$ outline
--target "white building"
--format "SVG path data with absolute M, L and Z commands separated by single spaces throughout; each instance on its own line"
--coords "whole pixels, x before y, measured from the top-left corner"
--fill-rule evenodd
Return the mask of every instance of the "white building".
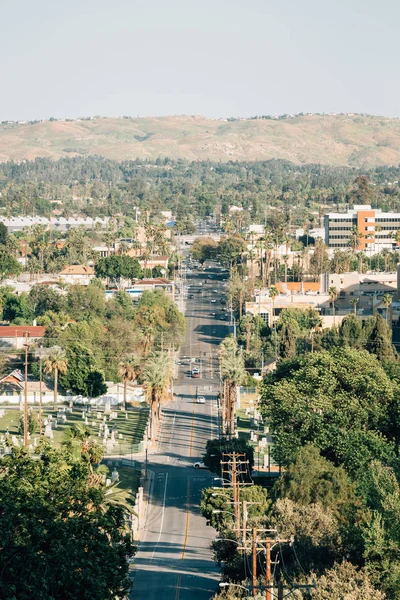
M 63 217 L 52 217 L 49 220 L 47 217 L 35 216 L 24 216 L 10 217 L 0 216 L 0 222 L 4 223 L 10 233 L 21 231 L 26 228 L 35 226 L 36 225 L 43 225 L 48 229 L 52 228 L 55 231 L 67 231 L 72 228 L 83 227 L 86 229 L 93 229 L 97 227 L 104 229 L 108 226 L 109 221 L 109 217 L 100 218 L 82 217 L 71 217 L 67 218 Z

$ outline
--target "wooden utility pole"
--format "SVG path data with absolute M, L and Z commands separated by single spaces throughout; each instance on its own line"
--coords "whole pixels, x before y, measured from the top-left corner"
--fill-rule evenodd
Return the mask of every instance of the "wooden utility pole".
M 245 327 L 246 329 L 246 350 L 247 354 L 250 350 L 250 347 L 251 327 L 250 323 L 246 323 Z
M 28 418 L 28 339 L 29 333 L 25 332 L 25 366 L 24 389 L 24 447 L 28 449 L 28 441 L 29 443 L 28 436 L 29 427 Z
M 43 377 L 42 376 L 42 355 L 40 355 L 39 358 L 39 374 L 40 378 L 39 383 L 39 436 L 41 439 L 42 435 L 42 420 L 43 422 L 42 415 L 42 381 Z
M 240 539 L 240 508 L 239 501 L 240 503 L 239 495 L 240 495 L 237 478 L 237 470 L 236 453 L 233 453 L 232 462 L 232 475 L 233 495 L 234 509 L 238 540 Z
M 252 595 L 254 596 L 256 595 L 257 581 L 257 529 L 253 527 L 252 534 Z
M 266 600 L 271 600 L 271 541 L 268 537 L 266 540 Z

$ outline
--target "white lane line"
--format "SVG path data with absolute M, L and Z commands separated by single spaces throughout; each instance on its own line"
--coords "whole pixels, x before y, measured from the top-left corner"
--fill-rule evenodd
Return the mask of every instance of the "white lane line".
M 171 451 L 171 444 L 173 439 L 174 429 L 176 417 L 176 413 L 174 413 L 174 416 L 171 428 L 170 437 L 169 447 L 169 451 Z
M 159 543 L 161 538 L 163 526 L 165 511 L 166 495 L 168 479 L 168 471 L 166 474 L 164 492 L 163 498 L 162 515 L 161 519 L 159 535 L 150 560 L 153 560 L 154 557 Z

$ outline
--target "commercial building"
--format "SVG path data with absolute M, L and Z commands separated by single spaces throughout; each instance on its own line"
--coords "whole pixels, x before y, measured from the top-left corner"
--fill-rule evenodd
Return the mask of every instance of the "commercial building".
M 13 233 L 18 231 L 22 231 L 26 228 L 38 225 L 43 225 L 48 229 L 65 232 L 73 228 L 82 227 L 86 229 L 106 229 L 109 222 L 109 217 L 100 218 L 82 217 L 75 218 L 53 217 L 49 218 L 40 216 L 27 216 L 7 217 L 1 216 L 0 220 L 7 228 L 9 233 Z
M 379 252 L 385 248 L 392 249 L 396 248 L 400 244 L 396 240 L 396 235 L 400 228 L 400 213 L 387 213 L 383 212 L 379 209 L 372 209 L 370 205 L 355 205 L 353 209 L 349 209 L 346 213 L 329 213 L 325 215 L 325 242 L 328 247 L 333 248 L 348 248 L 352 232 L 356 228 L 361 235 L 359 240 L 358 247 L 359 250 L 374 253 Z

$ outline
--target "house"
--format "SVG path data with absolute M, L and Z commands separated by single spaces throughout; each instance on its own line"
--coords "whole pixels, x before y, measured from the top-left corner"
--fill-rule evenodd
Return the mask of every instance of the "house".
M 23 401 L 25 392 L 25 379 L 23 374 L 20 370 L 16 369 L 0 379 L 0 402 L 3 403 L 17 404 Z M 27 384 L 27 388 L 28 404 L 40 403 L 40 382 L 29 377 Z M 42 380 L 42 403 L 49 403 L 53 401 L 54 393 L 54 389 L 52 384 Z
M 88 265 L 69 265 L 64 270 L 59 273 L 60 278 L 61 278 L 68 283 L 74 284 L 77 283 L 83 285 L 88 285 L 95 276 L 95 272 L 93 268 Z
M 0 346 L 13 347 L 18 349 L 22 348 L 26 341 L 27 337 L 30 342 L 35 342 L 44 337 L 46 330 L 45 326 L 14 326 L 11 325 L 7 326 L 0 326 Z

